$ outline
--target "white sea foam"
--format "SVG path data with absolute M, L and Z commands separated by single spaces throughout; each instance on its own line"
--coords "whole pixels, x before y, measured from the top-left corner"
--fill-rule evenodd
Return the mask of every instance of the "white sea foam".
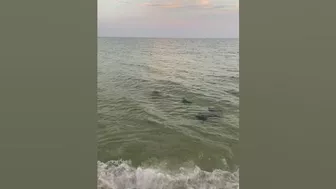
M 131 166 L 130 162 L 120 160 L 118 161 L 110 161 L 106 163 L 99 162 L 97 163 L 98 169 L 98 189 L 239 189 L 239 170 L 233 173 L 222 170 L 216 170 L 209 172 L 204 171 L 197 167 L 189 168 L 180 168 L 180 170 L 176 172 L 168 171 L 158 167 L 138 167 L 136 168 Z

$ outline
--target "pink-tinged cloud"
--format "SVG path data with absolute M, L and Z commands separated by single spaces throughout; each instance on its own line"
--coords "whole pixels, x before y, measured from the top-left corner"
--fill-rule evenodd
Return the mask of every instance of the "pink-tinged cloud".
M 98 30 L 99 36 L 133 36 L 164 37 L 200 37 L 205 38 L 209 37 L 230 38 L 235 38 L 239 36 L 239 0 L 98 0 Z
M 207 6 L 210 5 L 210 1 L 208 0 L 200 0 L 200 4 L 203 6 Z

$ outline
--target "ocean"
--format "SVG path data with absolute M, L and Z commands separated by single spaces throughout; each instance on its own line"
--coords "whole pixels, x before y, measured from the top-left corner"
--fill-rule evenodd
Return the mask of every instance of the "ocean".
M 97 86 L 98 120 L 97 138 L 98 142 L 98 189 L 239 189 L 239 167 L 233 164 L 231 146 L 239 142 L 239 39 L 176 39 L 142 38 L 98 38 L 98 82 Z

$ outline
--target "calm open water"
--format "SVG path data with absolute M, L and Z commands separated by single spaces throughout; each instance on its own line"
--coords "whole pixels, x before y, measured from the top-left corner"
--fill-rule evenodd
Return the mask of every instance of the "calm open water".
M 97 133 L 98 139 L 98 189 L 224 189 L 239 188 L 239 171 L 231 162 L 232 153 L 231 146 L 239 141 L 239 39 L 160 39 L 138 38 L 98 38 L 98 110 L 99 120 Z M 199 120 L 196 115 L 206 115 L 208 120 Z M 183 98 L 192 103 L 182 103 Z

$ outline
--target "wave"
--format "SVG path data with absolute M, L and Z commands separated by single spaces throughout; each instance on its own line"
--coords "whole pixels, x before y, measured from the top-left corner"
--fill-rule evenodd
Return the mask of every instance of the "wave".
M 117 160 L 119 161 L 111 161 L 104 163 L 99 161 L 97 162 L 98 172 L 98 189 L 239 189 L 239 170 L 232 172 L 221 170 L 216 170 L 209 172 L 202 170 L 197 166 L 190 168 L 181 168 L 177 171 L 170 171 L 159 167 L 132 167 L 130 161 Z

